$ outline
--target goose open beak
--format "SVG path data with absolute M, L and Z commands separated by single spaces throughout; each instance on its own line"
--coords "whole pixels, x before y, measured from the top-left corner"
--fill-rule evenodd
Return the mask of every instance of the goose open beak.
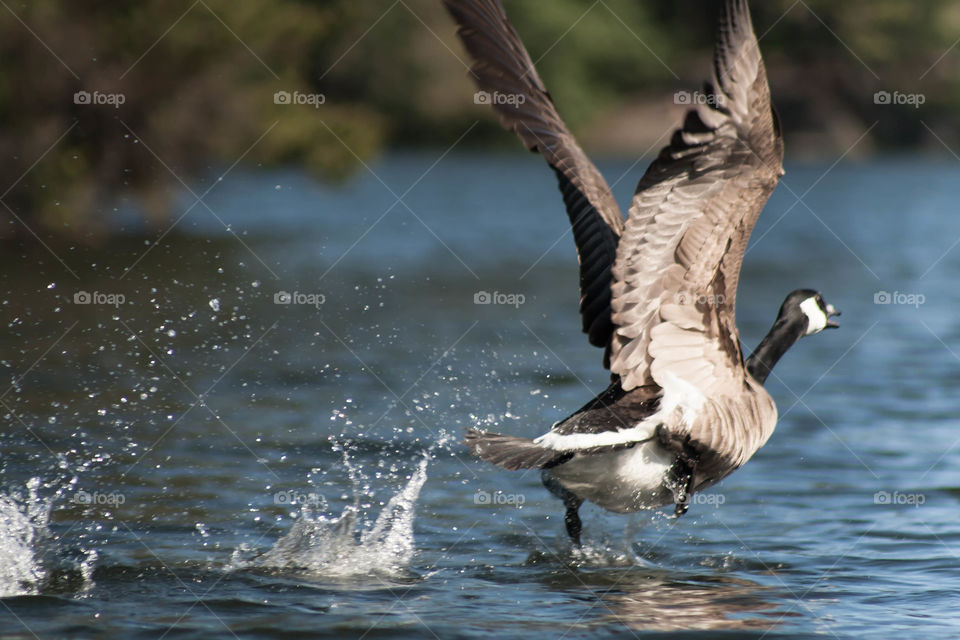
M 826 307 L 827 318 L 828 318 L 826 323 L 825 328 L 839 328 L 840 325 L 829 318 L 841 315 L 841 312 L 832 305 L 828 303 Z

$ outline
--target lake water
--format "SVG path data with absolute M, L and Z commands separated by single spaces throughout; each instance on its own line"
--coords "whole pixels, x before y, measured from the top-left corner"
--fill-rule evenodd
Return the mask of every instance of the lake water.
M 938 637 L 960 629 L 960 430 L 956 399 L 960 376 L 960 220 L 956 208 L 958 162 L 903 158 L 835 166 L 791 166 L 754 232 L 741 281 L 737 318 L 747 352 L 764 335 L 787 291 L 814 287 L 843 312 L 840 329 L 803 340 L 781 361 L 767 385 L 781 412 L 773 438 L 746 466 L 703 495 L 680 520 L 663 511 L 625 517 L 583 507 L 586 550 L 576 555 L 566 545 L 560 504 L 541 487 L 537 473 L 509 473 L 471 459 L 457 441 L 471 425 L 534 437 L 606 386 L 600 351 L 589 346 L 579 329 L 576 257 L 554 178 L 538 158 L 518 153 L 502 155 L 391 155 L 343 186 L 321 185 L 298 173 L 230 173 L 165 236 L 133 226 L 100 248 L 5 251 L 2 260 L 2 409 L 6 422 L 0 445 L 0 638 L 628 637 L 843 638 Z M 628 200 L 645 163 L 601 162 L 622 203 Z M 504 304 L 474 304 L 482 291 Z M 181 196 L 178 213 L 194 202 Z

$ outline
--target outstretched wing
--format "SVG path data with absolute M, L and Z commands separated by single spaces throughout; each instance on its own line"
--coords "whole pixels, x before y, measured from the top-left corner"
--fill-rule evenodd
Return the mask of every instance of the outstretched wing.
M 782 174 L 782 141 L 746 0 L 726 0 L 721 15 L 714 61 L 714 80 L 697 99 L 682 125 L 639 182 L 622 236 L 613 272 L 611 371 L 619 376 L 624 390 L 655 384 L 664 390 L 661 406 L 673 438 L 718 455 L 735 468 L 765 442 L 776 422 L 776 406 L 760 385 L 746 376 L 735 319 L 735 298 L 741 264 L 749 236 L 764 205 Z
M 615 329 L 611 347 L 611 368 L 626 389 L 654 383 L 666 390 L 671 381 L 678 381 L 686 390 L 709 396 L 712 387 L 743 377 L 743 362 L 735 320 L 735 296 L 742 259 L 752 227 L 782 174 L 782 141 L 771 103 L 765 71 L 745 0 L 727 0 L 722 11 L 714 62 L 714 82 L 696 97 L 696 107 L 687 113 L 683 127 L 675 132 L 670 145 L 664 148 L 639 183 L 620 244 L 614 270 L 612 310 Z
M 608 347 L 613 329 L 611 318 L 611 271 L 616 255 L 619 235 L 624 228 L 622 214 L 605 180 L 577 143 L 558 113 L 517 33 L 509 22 L 499 0 L 444 0 L 445 5 L 459 26 L 458 33 L 473 61 L 471 72 L 476 84 L 496 111 L 504 127 L 515 132 L 528 149 L 539 152 L 555 171 L 571 223 L 580 263 L 580 308 L 584 331 L 594 346 Z

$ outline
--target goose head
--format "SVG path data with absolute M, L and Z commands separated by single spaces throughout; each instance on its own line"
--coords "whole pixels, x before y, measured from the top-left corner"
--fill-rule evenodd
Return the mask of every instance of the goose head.
M 826 302 L 818 291 L 807 289 L 798 289 L 788 295 L 781 306 L 778 316 L 778 323 L 782 320 L 788 324 L 796 326 L 805 323 L 801 337 L 813 335 L 827 328 L 838 328 L 839 326 L 832 318 L 841 314 L 834 306 Z
M 827 328 L 837 328 L 839 325 L 831 319 L 841 314 L 837 309 L 825 301 L 819 292 L 809 289 L 799 289 L 788 294 L 780 308 L 776 321 L 771 329 L 745 363 L 747 370 L 758 382 L 763 383 L 776 363 L 789 348 L 800 338 L 818 333 Z

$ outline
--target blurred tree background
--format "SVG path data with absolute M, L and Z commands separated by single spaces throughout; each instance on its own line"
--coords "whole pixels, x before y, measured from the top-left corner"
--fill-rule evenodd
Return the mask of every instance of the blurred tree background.
M 171 217 L 173 200 L 188 187 L 201 195 L 197 184 L 233 167 L 297 165 L 328 179 L 342 179 L 387 148 L 448 147 L 479 121 L 461 143 L 462 148 L 517 145 L 511 136 L 500 131 L 487 107 L 474 104 L 463 52 L 439 0 L 211 0 L 115 2 L 38 0 L 5 4 L 0 11 L 0 117 L 0 201 L 7 219 L 0 238 L 95 243 L 115 232 L 118 203 L 132 202 L 147 225 L 160 226 Z M 819 155 L 831 161 L 842 154 L 960 147 L 960 0 L 754 0 L 752 9 L 791 159 Z M 567 122 L 594 153 L 653 153 L 685 108 L 673 102 L 674 91 L 696 89 L 708 73 L 717 0 L 505 0 L 505 6 Z M 923 105 L 877 103 L 877 91 L 922 96 Z

